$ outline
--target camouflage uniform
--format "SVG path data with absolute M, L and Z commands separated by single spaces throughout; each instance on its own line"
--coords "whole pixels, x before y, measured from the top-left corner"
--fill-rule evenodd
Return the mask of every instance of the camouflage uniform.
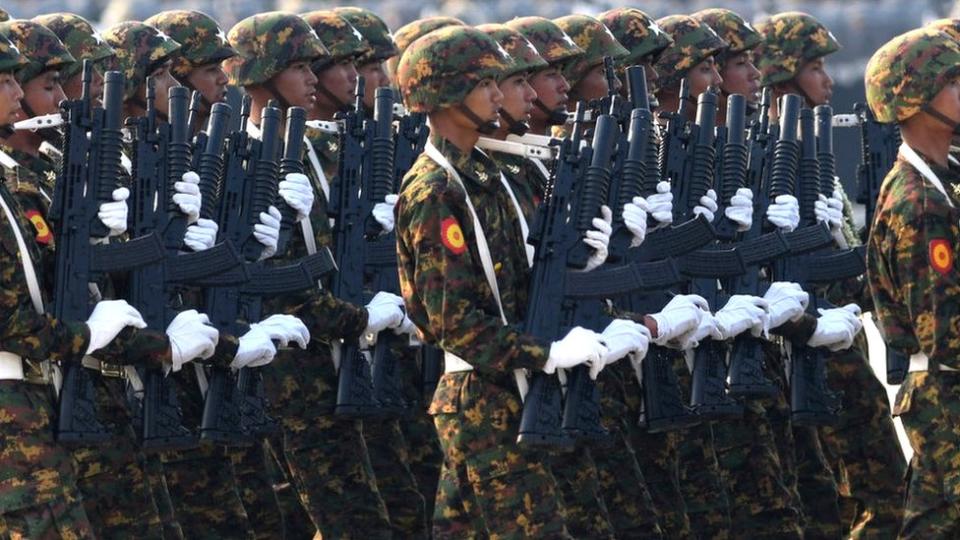
M 426 341 L 469 360 L 473 371 L 451 371 L 441 377 L 430 411 L 434 416 L 445 457 L 434 517 L 435 538 L 491 537 L 514 538 L 523 536 L 569 538 L 556 483 L 538 452 L 515 446 L 521 407 L 511 369 L 522 367 L 537 369 L 546 364 L 548 345 L 501 323 L 497 306 L 472 249 L 476 233 L 466 207 L 464 188 L 427 155 L 421 155 L 404 179 L 397 208 L 397 226 L 400 279 L 408 315 L 416 323 Z M 494 40 L 478 30 L 453 26 L 430 33 L 408 50 L 398 66 L 398 80 L 408 110 L 429 113 L 461 103 L 479 81 L 489 78 L 497 79 L 512 61 Z M 497 271 L 501 301 L 508 320 L 522 320 L 529 275 L 522 237 L 510 199 L 497 180 L 500 172 L 493 161 L 478 152 L 465 153 L 435 134 L 430 140 L 461 175 L 485 229 Z
M 901 538 L 951 538 L 959 535 L 960 511 L 956 503 L 959 492 L 956 469 L 957 408 L 958 384 L 955 344 L 956 304 L 955 257 L 960 237 L 957 211 L 960 176 L 953 164 L 947 169 L 918 154 L 944 186 L 939 190 L 901 153 L 882 184 L 868 248 L 868 277 L 881 330 L 888 347 L 903 354 L 917 356 L 896 398 L 895 414 L 900 415 L 914 452 L 910 467 Z M 928 27 L 898 36 L 879 49 L 867 64 L 865 79 L 867 102 L 879 121 L 902 123 L 931 104 L 932 99 L 959 74 L 960 46 L 947 34 Z M 924 356 L 929 366 L 918 365 Z

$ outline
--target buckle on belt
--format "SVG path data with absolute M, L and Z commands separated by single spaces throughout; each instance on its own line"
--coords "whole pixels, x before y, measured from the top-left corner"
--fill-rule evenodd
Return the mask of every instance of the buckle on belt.
M 90 356 L 83 356 L 81 363 L 84 368 L 99 371 L 102 376 L 112 378 L 124 378 L 126 374 L 124 366 L 117 364 L 110 364 L 99 360 Z

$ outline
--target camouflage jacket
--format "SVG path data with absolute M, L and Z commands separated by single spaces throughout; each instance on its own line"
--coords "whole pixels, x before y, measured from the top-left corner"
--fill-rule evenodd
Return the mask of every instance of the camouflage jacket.
M 887 346 L 907 355 L 922 351 L 932 360 L 953 368 L 960 368 L 960 340 L 957 336 L 957 328 L 960 323 L 960 286 L 958 282 L 955 257 L 960 245 L 960 209 L 951 208 L 944 196 L 920 175 L 918 171 L 900 156 L 882 184 L 868 246 L 867 273 L 876 311 Z M 947 169 L 931 164 L 931 168 L 938 175 L 954 205 L 960 205 L 960 170 L 953 168 Z
M 504 326 L 480 262 L 473 222 L 466 203 L 464 190 L 433 160 L 423 153 L 404 178 L 397 207 L 398 265 L 402 292 L 409 315 L 428 341 L 464 359 L 477 369 L 498 372 L 519 368 L 541 368 L 547 360 L 549 344 L 521 332 L 518 325 L 524 320 L 530 276 L 520 230 L 509 196 L 498 181 L 500 172 L 495 163 L 475 150 L 469 156 L 441 138 L 434 136 L 432 141 L 460 175 L 476 210 L 490 249 L 505 314 L 510 325 Z
M 510 154 L 495 152 L 491 152 L 490 156 L 502 170 L 515 195 L 529 225 L 532 225 L 536 210 L 543 198 L 548 179 L 543 177 L 539 169 L 527 158 Z

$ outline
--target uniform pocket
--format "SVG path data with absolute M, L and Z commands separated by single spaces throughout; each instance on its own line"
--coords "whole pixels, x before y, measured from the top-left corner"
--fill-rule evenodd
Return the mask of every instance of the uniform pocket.
M 460 395 L 462 386 L 465 380 L 464 374 L 469 372 L 457 373 L 445 374 L 440 378 L 428 411 L 430 415 L 457 413 L 460 409 Z

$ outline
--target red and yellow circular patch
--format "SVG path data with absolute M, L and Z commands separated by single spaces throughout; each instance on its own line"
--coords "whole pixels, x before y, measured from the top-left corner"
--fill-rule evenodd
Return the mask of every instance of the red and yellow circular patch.
M 461 227 L 455 218 L 451 217 L 443 220 L 441 224 L 441 234 L 443 244 L 452 252 L 458 255 L 466 251 L 466 246 L 464 236 Z
M 53 238 L 52 233 L 41 214 L 35 210 L 30 210 L 25 213 L 26 216 L 34 226 L 36 230 L 36 241 L 39 243 L 48 244 Z
M 944 275 L 951 271 L 953 266 L 953 255 L 951 247 L 947 240 L 943 239 L 937 239 L 931 241 L 929 245 L 929 257 L 931 265 L 936 271 Z

